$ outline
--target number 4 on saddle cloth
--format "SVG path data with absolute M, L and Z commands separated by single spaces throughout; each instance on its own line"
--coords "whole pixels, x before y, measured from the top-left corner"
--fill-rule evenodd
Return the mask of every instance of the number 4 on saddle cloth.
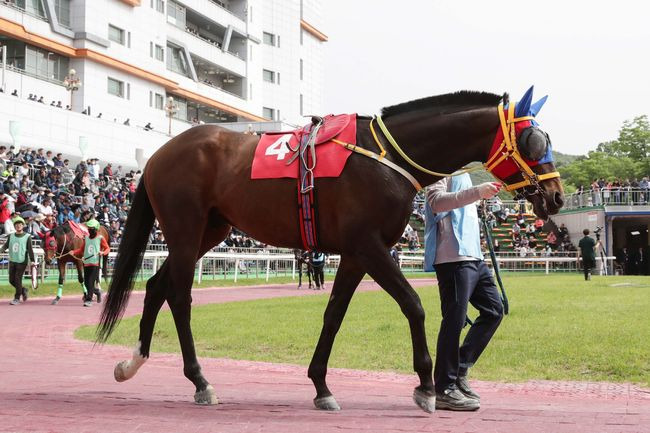
M 300 233 L 304 250 L 316 250 L 318 246 L 317 237 L 317 220 L 314 191 L 314 178 L 338 177 L 344 168 L 351 151 L 332 141 L 334 139 L 356 145 L 356 114 L 342 115 L 329 115 L 323 118 L 314 118 L 311 123 L 301 129 L 287 132 L 276 132 L 264 134 L 258 143 L 252 166 L 251 179 L 297 178 Z
M 252 166 L 251 179 L 298 178 L 299 174 L 299 158 L 295 158 L 295 153 L 299 150 L 301 141 L 307 138 L 313 124 L 309 124 L 304 128 L 292 131 L 265 133 L 260 139 L 257 146 Z M 349 156 L 353 152 L 331 141 L 334 137 L 341 141 L 356 145 L 356 114 L 326 115 L 316 135 L 315 147 L 316 159 L 313 172 L 315 178 L 326 177 L 338 177 L 341 173 Z M 307 151 L 305 156 L 310 159 L 306 162 L 309 166 L 315 162 L 311 160 L 311 154 Z

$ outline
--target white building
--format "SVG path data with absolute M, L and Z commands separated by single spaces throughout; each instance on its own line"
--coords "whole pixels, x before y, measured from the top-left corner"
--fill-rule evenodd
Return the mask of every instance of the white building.
M 0 84 L 0 143 L 44 148 L 81 156 L 80 142 L 87 155 L 135 166 L 134 148 L 140 148 L 148 155 L 169 139 L 168 128 L 174 135 L 198 123 L 278 121 L 298 125 L 306 123 L 301 114 L 323 114 L 323 50 L 327 37 L 320 31 L 322 24 L 320 5 L 313 0 L 0 0 L 0 45 L 2 49 Z M 81 86 L 72 92 L 64 85 L 71 69 L 76 72 L 73 78 L 81 80 Z M 165 108 L 172 96 L 173 119 L 169 118 Z M 36 95 L 37 101 L 29 100 L 30 95 Z M 144 131 L 148 124 L 154 131 Z

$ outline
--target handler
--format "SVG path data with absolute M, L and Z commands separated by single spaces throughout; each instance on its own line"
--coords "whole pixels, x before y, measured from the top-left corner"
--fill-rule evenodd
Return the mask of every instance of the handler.
M 444 178 L 432 185 L 427 192 L 425 246 L 425 270 L 431 271 L 435 267 L 439 288 L 442 312 L 442 319 L 438 337 L 434 376 L 436 395 L 436 409 L 463 411 L 477 410 L 480 406 L 480 396 L 471 389 L 467 378 L 469 368 L 474 365 L 494 334 L 503 316 L 503 306 L 491 273 L 484 261 L 481 251 L 479 221 L 475 202 L 481 199 L 490 199 L 500 191 L 501 184 L 489 182 L 473 187 L 468 173 L 450 178 Z M 481 313 L 468 332 L 463 343 L 459 349 L 460 336 L 466 320 L 468 301 Z
M 104 237 L 98 235 L 99 224 L 94 218 L 85 223 L 89 232 L 89 236 L 86 236 L 81 247 L 71 252 L 71 256 L 84 262 L 84 282 L 86 289 L 84 296 L 84 306 L 88 307 L 92 306 L 93 295 L 97 295 L 97 302 L 101 303 L 101 292 L 96 286 L 99 281 L 100 256 L 108 255 L 110 248 Z
M 14 299 L 10 301 L 10 305 L 18 305 L 22 295 L 23 302 L 27 300 L 28 296 L 28 289 L 22 285 L 24 273 L 28 263 L 28 258 L 32 263 L 35 261 L 31 243 L 31 236 L 24 232 L 25 222 L 22 217 L 18 216 L 13 219 L 15 232 L 9 235 L 6 242 L 0 249 L 0 253 L 4 253 L 9 248 L 9 282 L 15 289 Z

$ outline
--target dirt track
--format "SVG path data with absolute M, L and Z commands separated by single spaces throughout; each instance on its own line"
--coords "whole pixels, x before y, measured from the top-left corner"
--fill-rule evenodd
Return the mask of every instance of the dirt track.
M 244 432 L 339 432 L 343 431 L 394 432 L 398 431 L 473 432 L 650 432 L 650 390 L 624 384 L 555 382 L 538 381 L 521 384 L 474 382 L 476 390 L 482 395 L 482 409 L 474 413 L 455 413 L 440 411 L 428 416 L 411 402 L 411 392 L 417 381 L 416 376 L 333 369 L 328 372 L 329 383 L 343 409 L 337 413 L 323 413 L 312 408 L 313 388 L 302 366 L 213 359 L 201 359 L 203 370 L 215 388 L 222 404 L 211 407 L 200 407 L 192 404 L 193 386 L 182 375 L 182 361 L 179 355 L 155 354 L 131 381 L 116 384 L 112 375 L 114 364 L 130 355 L 131 348 L 99 347 L 73 339 L 73 332 L 79 325 L 97 322 L 100 307 L 83 308 L 78 296 L 64 298 L 58 306 L 49 305 L 50 299 L 31 299 L 24 305 L 10 306 L 3 299 L 0 310 L 0 432 Z M 194 290 L 194 304 L 214 303 L 313 293 L 308 291 L 296 292 L 294 285 L 244 288 Z M 143 293 L 134 293 L 126 315 L 141 313 Z M 374 283 L 364 283 L 364 290 L 376 289 Z M 431 284 L 430 280 L 415 284 Z

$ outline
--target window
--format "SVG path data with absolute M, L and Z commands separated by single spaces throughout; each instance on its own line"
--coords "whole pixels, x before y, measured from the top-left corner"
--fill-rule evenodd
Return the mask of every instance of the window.
M 300 94 L 299 101 L 299 110 L 301 117 L 303 114 L 303 107 L 304 101 L 303 94 Z
M 268 70 L 264 69 L 263 72 L 263 77 L 264 81 L 272 83 L 275 83 L 275 72 L 273 71 Z
M 20 8 L 25 10 L 29 14 L 37 16 L 42 18 L 46 18 L 46 16 L 42 6 L 41 0 L 15 0 L 15 4 Z
M 263 117 L 268 119 L 271 120 L 275 120 L 275 116 L 276 110 L 267 107 L 263 107 Z
M 66 27 L 70 27 L 71 22 L 70 19 L 70 0 L 55 0 L 55 12 L 58 20 L 60 24 Z
M 164 0 L 155 0 L 156 6 L 156 11 L 162 13 L 164 13 Z
M 4 39 L 0 35 L 0 41 L 7 53 L 7 64 L 24 71 L 30 75 L 49 80 L 59 81 L 63 81 L 69 70 L 69 59 L 44 49 L 29 45 L 19 41 Z
M 155 96 L 155 108 L 160 110 L 164 109 L 164 96 L 156 93 Z
M 267 45 L 275 46 L 275 40 L 276 42 L 275 36 L 274 34 L 266 32 L 263 32 L 263 43 Z
M 253 87 L 252 83 L 249 83 L 249 93 L 248 98 L 250 101 L 253 97 Z
M 155 59 L 160 61 L 164 61 L 164 50 L 162 46 L 156 45 L 155 46 Z
M 154 46 L 153 42 L 150 42 L 150 57 L 153 58 L 154 56 L 154 52 L 153 48 Z
M 125 34 L 124 30 L 109 24 L 108 29 L 108 36 L 109 40 L 113 41 L 122 45 L 125 45 Z
M 300 70 L 299 72 L 300 80 L 303 80 L 303 59 L 300 59 Z
M 186 26 L 186 9 L 181 5 L 173 1 L 169 1 L 167 7 L 167 21 L 172 24 L 184 30 L 185 30 Z
M 108 93 L 119 97 L 124 97 L 124 82 L 109 77 L 108 80 Z
M 185 56 L 181 48 L 170 44 L 167 44 L 167 69 L 185 76 L 189 76 L 188 69 L 186 61 Z

